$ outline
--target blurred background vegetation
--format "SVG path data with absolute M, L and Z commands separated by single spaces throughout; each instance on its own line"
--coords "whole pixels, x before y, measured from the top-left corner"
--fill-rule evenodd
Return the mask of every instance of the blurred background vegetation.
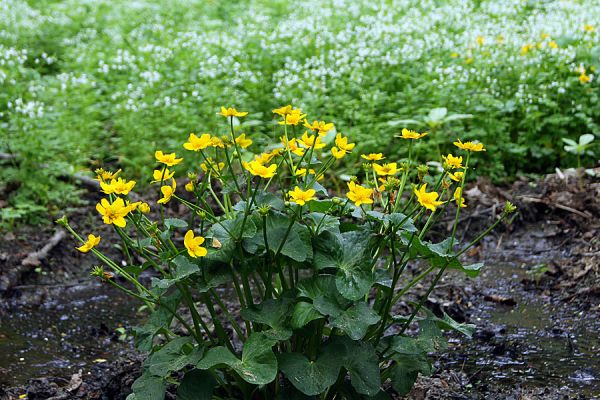
M 189 132 L 227 133 L 216 113 L 222 104 L 250 112 L 243 129 L 255 142 L 257 152 L 273 135 L 272 108 L 291 103 L 308 114 L 308 118 L 335 122 L 336 128 L 357 143 L 357 149 L 338 173 L 354 173 L 360 166 L 359 152 L 384 151 L 391 162 L 406 156 L 406 148 L 393 137 L 404 127 L 432 133 L 416 150 L 423 160 L 451 151 L 452 139 L 481 140 L 489 151 L 476 166 L 477 172 L 501 183 L 521 174 L 541 174 L 559 167 L 595 164 L 599 152 L 591 143 L 583 154 L 571 154 L 564 149 L 563 137 L 577 142 L 580 135 L 599 135 L 600 107 L 596 68 L 600 62 L 599 31 L 600 3 L 585 1 L 477 1 L 445 0 L 407 1 L 337 0 L 292 2 L 273 0 L 222 1 L 96 0 L 3 0 L 0 4 L 0 174 L 0 211 L 4 228 L 20 222 L 39 223 L 70 204 L 76 204 L 81 193 L 63 176 L 102 167 L 126 169 L 127 177 L 148 180 L 155 149 L 178 151 Z

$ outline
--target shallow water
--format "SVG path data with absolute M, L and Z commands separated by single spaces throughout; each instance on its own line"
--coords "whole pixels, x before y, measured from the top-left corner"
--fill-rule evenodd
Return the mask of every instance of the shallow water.
M 517 302 L 513 307 L 486 301 L 476 304 L 471 316 L 472 322 L 479 327 L 473 339 L 456 338 L 451 345 L 452 351 L 445 355 L 448 364 L 455 369 L 460 369 L 479 382 L 498 387 L 513 387 L 517 385 L 526 388 L 563 388 L 565 394 L 580 394 L 592 398 L 600 395 L 600 320 L 591 313 L 586 313 L 570 303 L 555 300 L 536 291 L 525 291 L 521 282 L 530 269 L 526 266 L 501 265 L 487 268 L 476 284 L 486 295 L 496 295 L 510 297 Z
M 67 288 L 57 296 L 52 296 L 41 305 L 34 308 L 23 306 L 6 311 L 0 318 L 0 386 L 9 387 L 27 383 L 28 379 L 36 377 L 53 376 L 68 378 L 80 369 L 87 371 L 92 364 L 116 359 L 125 346 L 118 339 L 118 333 L 114 330 L 121 326 L 129 326 L 137 320 L 136 311 L 139 304 L 112 287 L 98 283 L 91 283 Z

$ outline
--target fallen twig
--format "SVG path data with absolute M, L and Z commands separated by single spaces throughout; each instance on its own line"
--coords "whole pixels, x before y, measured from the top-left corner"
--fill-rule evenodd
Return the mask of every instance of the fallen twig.
M 575 214 L 580 216 L 584 218 L 589 218 L 593 217 L 589 213 L 583 212 L 573 208 L 563 205 L 564 204 L 549 202 L 539 198 L 527 196 L 519 196 L 519 199 L 524 200 L 522 201 L 528 202 L 539 203 L 547 205 L 549 207 L 553 207 L 561 209 Z
M 47 257 L 49 253 L 60 241 L 66 237 L 66 232 L 61 229 L 57 229 L 54 234 L 42 249 L 28 254 L 26 258 L 22 260 L 21 265 L 27 267 L 36 267 L 40 265 L 43 260 Z

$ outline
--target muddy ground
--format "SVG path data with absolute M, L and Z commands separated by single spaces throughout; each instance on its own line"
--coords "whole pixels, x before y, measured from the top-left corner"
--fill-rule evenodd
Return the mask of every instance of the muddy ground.
M 450 272 L 442 280 L 426 305 L 436 312 L 445 311 L 460 322 L 469 322 L 478 326 L 472 339 L 451 335 L 449 350 L 435 356 L 436 373 L 431 377 L 420 377 L 408 399 L 600 399 L 600 179 L 571 173 L 558 172 L 538 181 L 520 180 L 509 187 L 498 188 L 483 180 L 473 184 L 465 194 L 469 207 L 463 217 L 462 235 L 466 241 L 501 213 L 504 201 L 509 199 L 521 209 L 512 224 L 500 227 L 468 254 L 468 258 L 488 264 L 479 278 L 472 279 Z M 0 246 L 0 399 L 12 399 L 24 395 L 29 399 L 124 399 L 139 372 L 141 356 L 134 351 L 127 331 L 144 318 L 138 304 L 88 276 L 94 260 L 75 251 L 73 241 L 68 237 L 62 238 L 37 265 L 23 265 L 23 261 L 57 235 L 55 225 L 40 227 L 22 227 L 13 232 L 3 232 Z M 89 206 L 69 211 L 71 223 L 83 231 L 101 226 Z M 105 239 L 100 245 L 115 258 L 120 256 L 119 248 L 110 247 L 111 231 L 103 226 L 99 232 Z M 414 299 L 427 289 L 425 284 L 413 288 Z M 97 198 L 91 193 L 88 199 L 92 205 Z

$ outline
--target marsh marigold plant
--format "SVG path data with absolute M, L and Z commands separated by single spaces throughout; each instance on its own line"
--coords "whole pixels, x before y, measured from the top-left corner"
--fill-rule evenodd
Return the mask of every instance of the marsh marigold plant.
M 134 330 L 136 346 L 148 354 L 129 400 L 164 399 L 168 385 L 174 385 L 179 397 L 199 399 L 346 399 L 389 398 L 391 392 L 407 394 L 419 374 L 429 375 L 433 369 L 427 354 L 445 348 L 442 330 L 453 329 L 470 336 L 473 326 L 457 323 L 447 315 L 436 315 L 423 307 L 428 297 L 448 268 L 476 277 L 482 264 L 463 266 L 459 258 L 515 209 L 508 203 L 503 216 L 468 243 L 459 243 L 456 234 L 460 213 L 467 205 L 463 197 L 471 157 L 486 150 L 481 142 L 455 140 L 458 154 L 449 154 L 440 160 L 441 170 L 434 173 L 411 157 L 413 142 L 427 140 L 427 134 L 403 129 L 396 144 L 407 157 L 395 161 L 382 152 L 357 155 L 353 139 L 336 131 L 333 122 L 307 119 L 305 112 L 288 104 L 273 110 L 275 132 L 268 147 L 260 149 L 244 119 L 249 113 L 225 106 L 218 111 L 229 134 L 181 134 L 181 148 L 156 150 L 154 171 L 149 178 L 157 197 L 149 202 L 134 201 L 132 191 L 137 183 L 111 171 L 97 170 L 103 197 L 97 205 L 98 222 L 112 225 L 122 242 L 126 263 L 111 259 L 102 251 L 109 240 L 88 232 L 85 237 L 74 231 L 65 217 L 59 220 L 79 242 L 78 251 L 94 254 L 102 265 L 94 268 L 92 274 L 136 298 L 150 312 L 146 324 Z M 345 163 L 363 163 L 362 173 L 348 181 L 341 193 L 333 193 L 333 170 L 343 157 Z M 439 243 L 427 239 L 444 212 L 454 221 L 450 236 Z M 431 274 L 425 296 L 412 298 L 409 290 Z M 400 313 L 396 305 L 401 301 L 413 304 L 409 313 Z M 405 271 L 420 271 L 413 276 Z

